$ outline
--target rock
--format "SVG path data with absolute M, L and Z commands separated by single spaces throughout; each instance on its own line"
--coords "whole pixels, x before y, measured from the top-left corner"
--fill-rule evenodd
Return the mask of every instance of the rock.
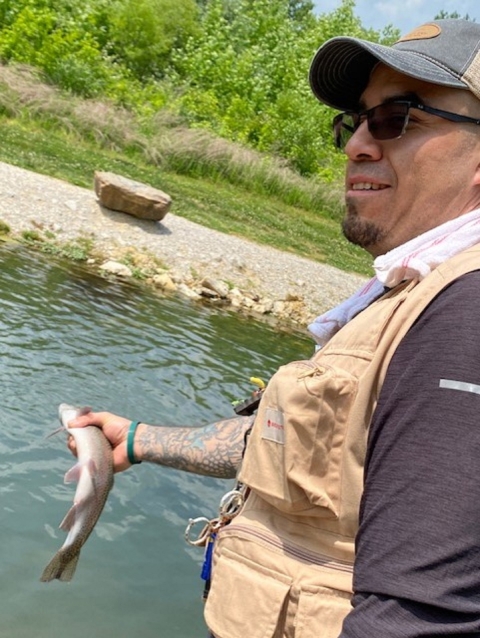
M 126 213 L 142 219 L 159 221 L 163 219 L 170 208 L 172 200 L 169 195 L 148 185 L 108 172 L 102 172 L 96 171 L 94 177 L 95 192 L 101 204 L 109 209 Z
M 273 312 L 273 309 L 274 303 L 271 299 L 265 298 L 259 303 L 255 307 L 256 311 L 260 313 L 261 314 L 269 314 Z
M 283 301 L 277 300 L 278 301 L 274 301 L 272 311 L 275 315 L 283 315 L 285 312 L 285 304 Z
M 224 282 L 207 277 L 202 280 L 201 285 L 206 288 L 214 292 L 218 296 L 223 299 L 227 298 L 229 291 L 228 285 Z
M 132 272 L 130 268 L 124 264 L 111 260 L 109 260 L 101 265 L 99 268 L 104 272 L 118 276 L 127 278 L 132 277 Z
M 254 304 L 254 302 L 250 297 L 246 296 L 245 296 L 242 301 L 242 306 L 249 309 L 253 308 Z
M 201 299 L 201 295 L 200 295 L 195 291 L 189 288 L 186 284 L 182 283 L 178 285 L 178 291 L 186 297 L 193 300 L 199 300 Z
M 76 212 L 78 208 L 77 202 L 72 200 L 64 201 L 67 208 L 73 212 Z
M 160 288 L 166 291 L 171 292 L 175 291 L 177 288 L 177 286 L 170 276 L 166 272 L 161 274 L 157 274 L 153 276 L 152 281 L 155 286 Z
M 245 270 L 246 269 L 246 265 L 245 261 L 238 256 L 236 255 L 232 255 L 234 256 L 231 256 L 229 261 L 230 261 L 231 266 L 241 271 Z
M 208 299 L 218 299 L 219 295 L 215 291 L 210 288 L 202 286 L 201 286 L 199 290 L 199 294 L 203 297 L 207 298 Z
M 302 298 L 301 296 L 297 294 L 292 292 L 288 292 L 285 297 L 285 301 L 288 302 L 297 302 L 302 300 Z

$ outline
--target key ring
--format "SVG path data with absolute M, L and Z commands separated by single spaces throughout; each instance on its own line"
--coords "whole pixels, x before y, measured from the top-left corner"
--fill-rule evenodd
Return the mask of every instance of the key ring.
M 201 516 L 194 519 L 190 518 L 184 533 L 184 537 L 187 543 L 193 546 L 204 546 L 207 541 L 211 531 L 211 522 L 208 518 Z M 203 523 L 203 527 L 197 537 L 192 539 L 191 537 L 193 528 L 200 523 Z
M 231 520 L 238 514 L 244 503 L 244 494 L 238 490 L 231 490 L 225 494 L 222 498 L 220 502 L 219 509 L 219 515 L 221 520 Z

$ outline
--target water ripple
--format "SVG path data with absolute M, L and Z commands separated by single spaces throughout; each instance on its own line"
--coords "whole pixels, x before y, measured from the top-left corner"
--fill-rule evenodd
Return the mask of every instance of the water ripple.
M 290 359 L 310 356 L 310 343 L 222 311 L 196 307 L 178 298 L 163 298 L 124 283 L 113 284 L 78 267 L 28 252 L 20 247 L 0 245 L 0 385 L 2 389 L 2 426 L 0 430 L 0 542 L 2 549 L 0 616 L 2 620 L 2 638 L 60 638 L 67 631 L 69 638 L 83 638 L 85 634 L 129 638 L 141 627 L 143 638 L 152 638 L 164 633 L 171 638 L 188 638 L 204 634 L 198 569 L 201 553 L 186 546 L 183 541 L 184 524 L 191 515 L 214 515 L 221 495 L 232 484 L 143 464 L 117 477 L 99 524 L 83 550 L 77 573 L 71 585 L 37 583 L 41 570 L 66 537 L 57 527 L 74 498 L 75 486 L 63 484 L 63 476 L 73 462 L 63 436 L 44 439 L 58 424 L 57 407 L 60 402 L 89 405 L 96 409 L 107 409 L 152 423 L 177 424 L 200 424 L 233 414 L 230 402 L 251 393 L 250 375 L 268 378 L 277 366 Z

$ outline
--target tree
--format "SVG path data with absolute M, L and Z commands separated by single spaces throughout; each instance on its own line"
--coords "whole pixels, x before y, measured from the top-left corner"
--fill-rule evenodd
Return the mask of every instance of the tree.
M 323 141 L 330 136 L 331 111 L 314 100 L 308 84 L 308 69 L 315 51 L 324 40 L 340 33 L 379 39 L 379 33 L 365 31 L 354 12 L 355 0 L 343 0 L 338 10 L 316 17 L 312 11 L 312 3 L 305 0 L 209 0 L 201 16 L 200 30 L 183 47 L 176 50 L 172 60 L 175 71 L 170 79 L 181 88 L 180 109 L 192 125 L 213 129 L 219 135 L 283 157 L 304 174 L 318 173 L 331 174 L 332 163 L 339 165 L 344 161 Z
M 462 19 L 469 20 L 475 22 L 475 18 L 470 18 L 469 14 L 468 13 L 463 16 L 462 16 L 456 11 L 452 12 L 448 12 L 444 10 L 441 10 L 434 18 L 434 20 L 447 19 Z
M 193 34 L 196 28 L 197 7 L 194 0 L 118 0 L 111 8 L 109 31 L 110 40 L 109 53 L 128 67 L 138 79 L 145 80 L 152 77 L 161 77 L 165 71 L 173 46 L 181 47 L 187 38 Z

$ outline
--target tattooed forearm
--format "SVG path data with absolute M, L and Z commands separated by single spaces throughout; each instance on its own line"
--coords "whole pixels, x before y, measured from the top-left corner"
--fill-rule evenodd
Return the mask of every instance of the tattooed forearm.
M 136 454 L 138 458 L 189 472 L 220 478 L 233 478 L 240 463 L 244 447 L 244 436 L 252 421 L 252 417 L 236 417 L 201 427 L 165 427 L 144 425 L 139 426 L 135 442 Z

